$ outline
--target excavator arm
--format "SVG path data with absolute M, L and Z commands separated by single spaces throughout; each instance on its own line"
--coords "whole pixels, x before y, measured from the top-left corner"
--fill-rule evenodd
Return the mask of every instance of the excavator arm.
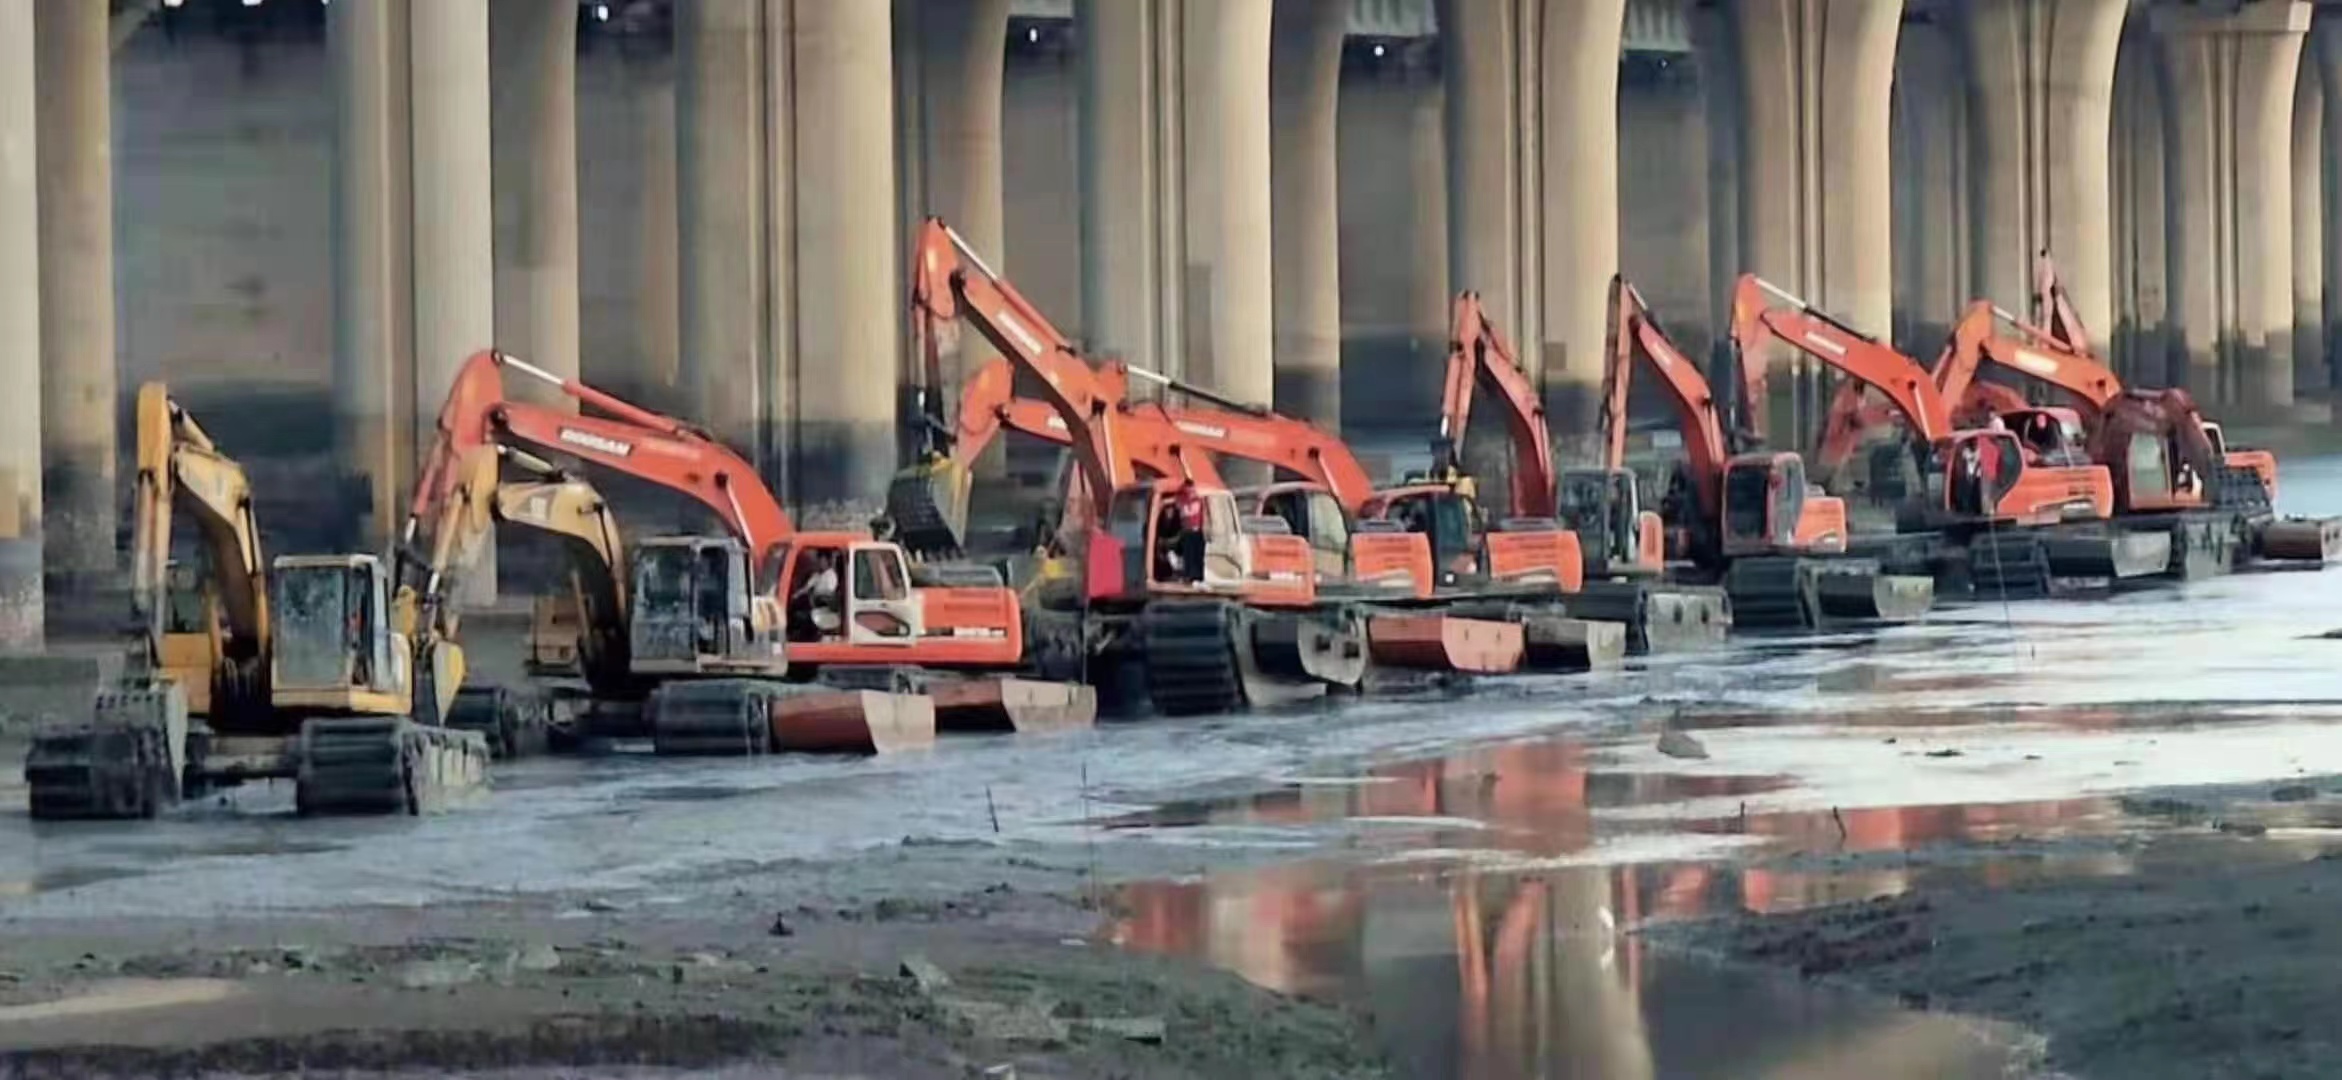
M 1462 475 L 1461 451 L 1468 426 L 1475 388 L 1483 388 L 1503 403 L 1514 458 L 1511 476 L 1512 513 L 1521 517 L 1554 517 L 1557 512 L 1557 477 L 1541 394 L 1500 336 L 1476 291 L 1460 293 L 1452 304 L 1451 331 L 1439 430 L 1433 444 L 1434 467 L 1451 476 Z
M 1679 415 L 1694 491 L 1704 514 L 1712 520 L 1722 504 L 1721 481 L 1731 454 L 1720 408 L 1704 374 L 1672 344 L 1634 286 L 1621 276 L 1612 279 L 1609 303 L 1611 316 L 1605 375 L 1605 397 L 1602 421 L 1607 469 L 1624 468 L 1627 410 L 1632 369 L 1639 358 L 1655 375 Z
M 195 525 L 206 552 L 220 612 L 217 638 L 207 647 L 213 660 L 224 660 L 262 672 L 272 643 L 267 588 L 268 567 L 262 552 L 252 506 L 251 488 L 242 467 L 219 451 L 204 430 L 169 396 L 164 383 L 150 382 L 139 387 L 135 408 L 136 465 L 131 562 L 132 608 L 146 648 L 145 660 L 170 672 L 178 666 L 165 659 L 168 568 L 174 510 L 183 510 Z M 182 671 L 174 674 L 208 689 L 210 672 Z
M 574 380 L 560 378 L 509 355 L 491 350 L 473 354 L 459 370 L 437 421 L 438 438 L 425 463 L 401 542 L 412 545 L 417 535 L 433 529 L 436 508 L 462 505 L 453 495 L 463 479 L 459 466 L 465 454 L 482 447 L 518 445 L 569 456 L 682 493 L 709 508 L 750 551 L 759 556 L 795 532 L 793 522 L 763 484 L 754 467 L 703 430 L 627 402 Z M 507 398 L 502 379 L 507 369 L 540 380 L 604 415 L 578 414 Z
M 1743 376 L 1748 426 L 1755 436 L 1764 438 L 1765 349 L 1776 341 L 1801 352 L 1881 394 L 1917 440 L 1933 443 L 1953 431 L 1951 411 L 1928 371 L 1884 343 L 1849 326 L 1756 275 L 1744 273 L 1735 285 L 1732 303 L 1731 338 Z
M 912 304 L 922 366 L 934 394 L 941 367 L 940 358 L 963 322 L 989 341 L 1008 363 L 988 371 L 964 391 L 951 455 L 961 462 L 969 461 L 997 431 L 997 421 L 986 419 L 987 403 L 1002 403 L 1013 394 L 1013 372 L 1022 367 L 1040 382 L 1043 395 L 1063 423 L 1095 518 L 1103 521 L 1112 492 L 1136 479 L 1117 412 L 1126 392 L 1115 377 L 1095 370 L 1041 312 L 988 266 L 941 220 L 929 217 L 920 228 L 914 254 Z
M 547 534 L 558 542 L 567 560 L 570 594 L 566 599 L 578 618 L 578 657 L 585 679 L 598 690 L 614 691 L 629 683 L 631 653 L 626 612 L 627 588 L 621 536 L 616 517 L 598 491 L 583 479 L 561 472 L 542 460 L 514 451 L 506 457 L 532 475 L 526 479 L 501 482 L 495 489 L 492 512 L 496 522 L 521 526 Z

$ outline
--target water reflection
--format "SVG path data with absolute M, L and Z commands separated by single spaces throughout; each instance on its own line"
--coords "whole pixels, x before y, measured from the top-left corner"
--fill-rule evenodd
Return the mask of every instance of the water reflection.
M 1228 879 L 1137 886 L 1124 895 L 1127 916 L 1111 930 L 1114 941 L 1129 947 L 1198 957 L 1273 990 L 1348 999 L 1371 1008 L 1390 1052 L 1406 1076 L 1639 1078 L 1689 1076 L 2002 1076 L 2011 1052 L 1949 1017 L 1908 1013 L 1879 1002 L 1655 951 L 1626 929 L 1660 909 L 1695 910 L 1745 887 L 1736 874 L 1700 866 L 1578 867 L 1531 875 L 1462 872 L 1388 877 L 1320 864 L 1275 869 Z

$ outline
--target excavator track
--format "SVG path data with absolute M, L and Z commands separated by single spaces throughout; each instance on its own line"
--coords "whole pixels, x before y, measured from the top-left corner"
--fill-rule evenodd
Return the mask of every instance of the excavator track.
M 89 720 L 53 723 L 37 731 L 28 748 L 24 769 L 31 816 L 37 820 L 111 820 L 152 818 L 179 800 L 189 725 L 184 696 L 175 686 L 100 693 L 93 716 Z
M 545 752 L 554 709 L 550 696 L 533 689 L 467 686 L 459 689 L 445 719 L 448 727 L 456 730 L 477 732 L 486 740 L 493 760 L 509 760 Z
M 1140 614 L 1138 631 L 1143 652 L 1149 697 L 1156 712 L 1170 717 L 1237 711 L 1246 704 L 1243 675 L 1236 650 L 1250 646 L 1247 612 L 1234 602 L 1213 600 L 1164 600 L 1150 603 Z
M 759 756 L 772 752 L 772 700 L 780 688 L 757 680 L 726 679 L 670 682 L 655 690 L 644 707 L 655 753 L 668 756 Z
M 2047 549 L 2040 537 L 2023 531 L 1994 531 L 1976 534 L 1968 540 L 1967 565 L 1974 596 L 1981 600 L 2044 597 L 2051 593 L 2052 570 Z
M 364 717 L 356 718 L 312 718 L 303 723 L 298 739 L 295 808 L 304 816 L 330 814 L 431 814 L 467 802 L 485 792 L 490 754 L 488 741 L 481 733 L 417 724 L 405 717 Z
M 1730 563 L 1723 584 L 1731 604 L 1734 626 L 1755 629 L 1794 629 L 1816 625 L 1819 616 L 1818 601 L 1801 566 L 1804 560 L 1794 556 L 1743 557 Z

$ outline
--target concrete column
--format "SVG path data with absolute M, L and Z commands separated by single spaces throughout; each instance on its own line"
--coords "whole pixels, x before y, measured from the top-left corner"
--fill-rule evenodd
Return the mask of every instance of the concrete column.
M 41 301 L 36 99 L 35 0 L 0 0 L 0 651 L 35 651 L 43 645 L 44 593 L 43 587 Z
M 1712 383 L 1723 384 L 1729 353 L 1726 329 L 1730 288 L 1744 265 L 1740 220 L 1742 158 L 1746 132 L 1740 93 L 1744 84 L 1734 19 L 1727 8 L 1695 8 L 1690 12 L 1692 43 L 1702 79 L 1707 131 L 1708 301 L 1713 339 L 1705 359 Z
M 579 222 L 576 105 L 577 4 L 569 0 L 501 0 L 492 7 L 492 52 L 497 56 L 494 133 L 498 147 L 493 175 L 497 212 L 496 339 L 499 346 L 557 374 L 573 377 L 580 373 Z M 539 400 L 568 408 L 570 399 L 543 386 L 528 391 Z
M 1589 459 L 1595 453 L 1607 332 L 1607 285 L 1619 268 L 1619 62 L 1626 0 L 1546 0 L 1541 16 L 1543 41 L 1541 58 L 1542 252 L 1539 258 L 1543 333 L 1539 361 L 1549 425 L 1564 458 Z
M 1620 200 L 1618 265 L 1666 321 L 1669 335 L 1688 357 L 1706 357 L 1711 343 L 1710 236 L 1709 139 L 1704 90 L 1710 76 L 1693 56 L 1631 57 L 1621 70 L 1618 93 L 1618 159 L 1615 184 L 1627 196 Z M 1593 290 L 1598 302 L 1605 289 L 1599 284 Z M 1592 429 L 1579 429 L 1566 434 L 1589 434 Z
M 1411 436 L 1429 423 L 1424 404 L 1440 394 L 1447 332 L 1447 275 L 1445 173 L 1441 88 L 1429 41 L 1396 49 L 1345 73 L 1339 114 L 1340 226 L 1343 235 L 1367 238 L 1339 249 L 1342 329 L 1342 407 L 1351 432 L 1406 430 Z M 1280 229 L 1290 224 L 1280 212 Z
M 1901 0 L 1737 0 L 1732 10 L 1741 51 L 1742 103 L 1747 119 L 1740 223 L 1745 267 L 1784 285 L 1867 333 L 1886 335 L 1892 330 L 1890 104 Z M 1810 363 L 1775 360 L 1769 429 L 1781 445 L 1796 445 L 1817 435 L 1829 383 Z
M 39 88 L 37 107 L 38 151 L 42 427 L 47 571 L 53 578 L 110 574 L 118 565 L 115 531 L 116 387 L 109 36 L 107 5 L 94 3 L 37 4 L 34 29 Z
M 893 235 L 895 172 L 892 95 L 891 8 L 883 3 L 797 3 L 788 60 L 794 96 L 795 309 L 819 316 L 796 319 L 796 397 L 788 404 L 794 423 L 790 468 L 793 494 L 802 515 L 859 526 L 882 497 L 895 465 L 895 384 L 902 317 L 898 254 L 893 245 L 871 241 Z
M 2045 248 L 2055 254 L 2082 323 L 2099 332 L 2111 325 L 2110 190 L 2109 139 L 2114 68 L 2128 0 L 1977 0 L 1960 6 L 1976 157 L 1975 292 L 2018 311 L 2029 295 L 2032 258 Z
M 2140 24 L 2124 35 L 2116 67 L 2113 148 L 2113 279 L 2116 317 L 2110 347 L 2119 374 L 2146 387 L 2174 385 L 2172 356 L 2179 343 L 2170 326 L 2168 240 L 2172 225 L 2166 209 L 2165 100 L 2153 39 Z
M 1002 112 L 1005 45 L 1010 6 L 1007 0 L 918 0 L 917 49 L 921 63 L 918 125 L 923 135 L 924 213 L 941 214 L 1004 272 L 1009 255 L 1003 224 Z M 960 354 L 961 370 L 946 375 L 954 380 L 993 355 L 989 345 L 969 334 Z
M 641 112 L 642 136 L 637 282 L 636 348 L 641 367 L 620 382 L 644 400 L 669 409 L 678 384 L 679 330 L 676 97 L 673 81 L 662 79 L 643 88 L 637 107 Z
M 1274 196 L 1275 407 L 1279 412 L 1338 429 L 1341 419 L 1340 193 L 1337 146 L 1342 47 L 1350 6 L 1341 0 L 1281 0 L 1275 6 L 1271 70 Z
M 1242 401 L 1268 402 L 1274 399 L 1274 338 L 1272 186 L 1269 79 L 1272 0 L 1186 0 L 1185 93 L 1180 100 L 1186 114 L 1185 204 L 1191 249 L 1189 265 L 1201 311 L 1190 310 L 1187 323 L 1201 332 L 1189 347 L 1189 379 Z
M 408 427 L 413 409 L 412 207 L 408 5 L 390 0 L 346 0 L 327 9 L 328 35 L 333 59 L 336 105 L 334 189 L 335 347 L 333 387 L 338 459 L 342 472 L 363 488 L 368 519 L 355 546 L 374 549 L 387 545 L 403 513 L 412 455 Z
M 2255 411 L 2291 406 L 2291 156 L 2294 83 L 2311 9 L 2299 0 L 2263 0 L 2227 16 L 2200 14 L 2193 9 L 2153 9 L 2171 99 L 2167 197 L 2181 244 L 2171 254 L 2174 295 L 2179 298 L 2192 388 Z
M 1895 211 L 1894 255 L 1895 341 L 1909 355 L 1931 359 L 1948 332 L 1950 323 L 1973 296 L 1970 274 L 1970 154 L 1968 96 L 1948 91 L 1963 79 L 1960 42 L 1940 25 L 1905 23 L 1897 50 L 1897 71 L 1893 99 Z
M 2331 386 L 2342 387 L 2342 237 L 2321 231 L 2321 256 L 2326 295 L 2322 322 Z M 2342 22 L 2330 18 L 2313 22 L 2312 49 L 2304 56 L 2304 63 L 2315 62 L 2315 75 L 2328 101 L 2342 101 Z M 2322 163 L 2323 221 L 2342 225 L 2342 111 L 2337 111 L 2335 121 L 2323 124 L 2321 139 L 2323 150 Z M 2342 410 L 2337 410 L 2337 418 L 2342 420 Z
M 2323 325 L 2324 253 L 2323 173 L 2325 94 L 2320 77 L 2313 71 L 2298 75 L 2293 110 L 2292 167 L 2292 275 L 2293 375 L 2295 387 L 2322 393 L 2332 385 L 2328 375 Z M 2305 62 L 2314 58 L 2312 53 L 2304 53 Z
M 1181 109 L 1169 106 L 1163 89 L 1177 84 L 1177 64 L 1163 64 L 1162 23 L 1176 27 L 1176 4 L 1166 0 L 1076 0 L 1081 88 L 1078 154 L 1081 178 L 1082 305 L 1088 347 L 1093 353 L 1123 357 L 1150 367 L 1169 369 L 1177 357 L 1159 348 L 1177 322 L 1166 308 L 1166 297 L 1178 288 L 1179 273 L 1165 273 L 1165 265 L 1183 266 L 1184 235 L 1178 216 L 1176 161 L 1165 162 L 1165 150 L 1178 144 Z
M 1478 290 L 1526 365 L 1536 366 L 1541 354 L 1522 343 L 1544 341 L 1536 329 L 1543 295 L 1533 291 L 1524 271 L 1525 252 L 1542 240 L 1541 228 L 1523 209 L 1538 210 L 1535 198 L 1523 198 L 1525 167 L 1535 135 L 1531 119 L 1540 101 L 1528 101 L 1521 92 L 1522 80 L 1539 53 L 1529 27 L 1541 13 L 1541 0 L 1439 0 L 1436 5 L 1446 99 L 1449 290 Z
M 487 0 L 430 0 L 410 5 L 410 95 L 413 131 L 414 385 L 417 446 L 428 446 L 437 413 L 458 368 L 471 352 L 495 344 L 494 196 L 488 13 Z M 490 548 L 467 575 L 462 590 L 476 603 L 496 595 L 495 552 Z
M 764 21 L 761 0 L 699 0 L 676 7 L 677 84 L 676 88 L 679 350 L 678 397 L 685 405 L 683 411 L 737 451 L 769 466 L 762 442 L 765 302 Z M 872 235 L 891 238 L 890 229 Z

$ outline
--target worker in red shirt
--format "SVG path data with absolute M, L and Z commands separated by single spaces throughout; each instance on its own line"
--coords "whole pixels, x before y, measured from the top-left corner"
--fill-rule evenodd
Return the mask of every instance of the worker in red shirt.
M 1206 544 L 1205 540 L 1206 510 L 1205 500 L 1190 477 L 1182 481 L 1174 500 L 1181 526 L 1178 542 L 1178 553 L 1182 578 L 1191 583 L 1202 581 Z

